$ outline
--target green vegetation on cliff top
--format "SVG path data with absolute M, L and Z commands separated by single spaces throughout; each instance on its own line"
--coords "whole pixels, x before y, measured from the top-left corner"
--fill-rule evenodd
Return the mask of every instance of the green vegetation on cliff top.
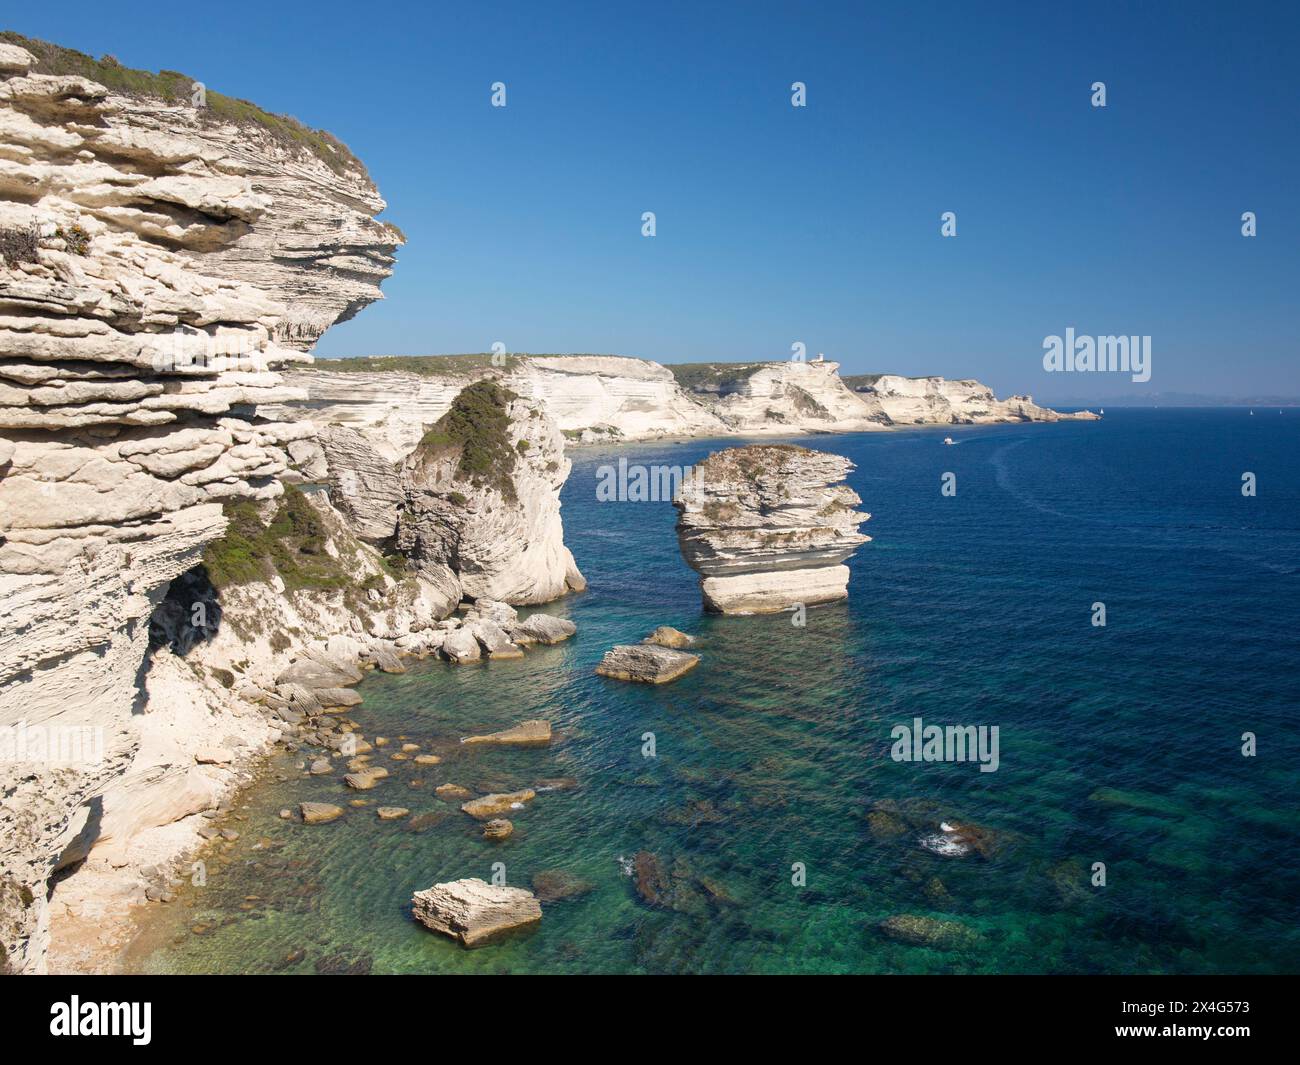
M 736 390 L 758 371 L 773 364 L 774 360 L 742 363 L 714 363 L 708 362 L 673 364 L 667 366 L 683 389 L 694 392 L 725 393 Z
M 413 356 L 365 356 L 342 358 L 317 358 L 311 368 L 332 372 L 346 373 L 375 372 L 402 372 L 425 376 L 475 376 L 496 369 L 507 371 L 514 369 L 518 362 L 518 355 L 496 356 L 498 362 L 493 364 L 494 355 L 487 353 L 465 354 Z
M 18 46 L 33 54 L 39 60 L 31 73 L 54 75 L 77 75 L 99 83 L 111 90 L 124 95 L 156 97 L 170 104 L 189 103 L 195 79 L 178 71 L 164 70 L 156 73 L 124 67 L 116 58 L 106 55 L 97 60 L 81 52 L 5 30 L 0 32 L 0 41 Z M 326 131 L 313 129 L 291 116 L 269 113 L 251 102 L 207 89 L 206 94 L 207 111 L 214 117 L 241 124 L 257 124 L 281 144 L 309 150 L 337 173 L 352 169 L 369 178 L 365 167 L 341 141 Z
M 454 448 L 459 450 L 457 475 L 477 487 L 494 486 L 508 499 L 516 498 L 512 473 L 518 455 L 510 442 L 508 404 L 518 396 L 493 380 L 481 380 L 469 385 L 456 396 L 449 409 L 424 435 L 419 446 L 420 452 L 437 451 Z

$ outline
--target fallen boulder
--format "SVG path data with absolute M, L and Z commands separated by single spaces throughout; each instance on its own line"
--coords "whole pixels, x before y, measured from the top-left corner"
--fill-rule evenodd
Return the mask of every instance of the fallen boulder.
M 490 840 L 503 840 L 509 837 L 513 832 L 513 824 L 510 820 L 502 818 L 495 818 L 485 823 L 483 830 L 483 838 Z
M 383 767 L 369 767 L 344 775 L 344 781 L 347 786 L 357 790 L 370 790 L 381 780 L 389 776 L 388 770 Z
M 519 888 L 491 885 L 477 878 L 468 878 L 452 882 L 436 884 L 427 890 L 414 892 L 412 903 L 414 917 L 428 928 L 454 938 L 467 948 L 477 947 L 504 933 L 537 924 L 542 918 L 541 907 L 532 892 Z
M 463 627 L 448 634 L 441 647 L 442 653 L 451 661 L 456 664 L 478 660 L 481 656 L 480 644 L 468 627 Z
M 677 679 L 698 665 L 701 657 L 690 653 L 648 644 L 634 645 L 618 645 L 607 651 L 596 670 L 597 674 L 619 680 L 655 684 L 667 683 Z
M 490 794 L 465 802 L 461 806 L 462 811 L 479 820 L 491 819 L 510 810 L 522 808 L 525 803 L 532 801 L 535 797 L 535 792 L 529 788 L 515 792 Z
M 334 804 L 313 802 L 302 802 L 299 807 L 304 824 L 318 824 L 332 821 L 342 816 L 344 812 L 342 808 Z
M 513 628 L 512 634 L 517 640 L 521 636 L 541 644 L 553 645 L 568 639 L 576 633 L 576 624 L 567 620 L 544 614 L 534 614 Z
M 681 649 L 689 646 L 694 643 L 694 638 L 689 635 L 669 626 L 660 626 L 642 642 L 672 649 Z

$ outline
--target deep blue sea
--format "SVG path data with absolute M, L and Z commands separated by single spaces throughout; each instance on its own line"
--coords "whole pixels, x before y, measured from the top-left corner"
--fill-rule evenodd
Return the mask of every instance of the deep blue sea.
M 352 716 L 366 736 L 404 736 L 445 757 L 436 768 L 391 761 L 392 775 L 341 821 L 313 828 L 277 819 L 277 810 L 306 799 L 354 799 L 337 777 L 266 779 L 240 800 L 240 840 L 211 852 L 209 883 L 150 911 L 129 966 L 146 971 L 764 973 L 1232 973 L 1300 971 L 1300 729 L 1300 409 L 1113 410 L 1101 421 L 806 437 L 795 442 L 851 457 L 872 540 L 852 560 L 849 602 L 809 611 L 803 628 L 786 615 L 728 619 L 702 615 L 696 576 L 680 561 L 670 503 L 596 502 L 597 467 L 618 460 L 684 466 L 738 440 L 577 450 L 563 498 L 566 536 L 591 589 L 545 609 L 576 621 L 577 637 L 517 661 L 458 667 L 428 660 L 401 676 L 370 676 Z M 587 890 L 546 906 L 537 931 L 469 952 L 411 920 L 410 893 L 439 881 L 492 874 L 497 862 L 512 885 L 558 869 Z M 702 665 L 671 686 L 634 686 L 593 675 L 605 648 L 640 639 L 661 623 L 698 635 Z M 928 723 L 999 726 L 1000 765 L 894 762 L 890 730 L 917 717 Z M 516 835 L 501 844 L 481 840 L 478 825 L 432 793 L 440 782 L 491 790 L 575 777 L 576 790 L 544 792 L 514 818 Z M 538 717 L 551 719 L 559 741 L 543 750 L 461 752 L 457 738 Z M 653 852 L 673 887 L 670 907 L 647 906 L 620 860 Z M 978 825 L 988 852 L 948 858 L 922 845 L 942 820 Z M 900 914 L 934 918 L 947 933 L 931 945 L 897 942 L 881 933 L 880 921 Z M 380 803 L 429 814 L 420 831 L 374 818 Z M 1242 496 L 1242 473 L 1256 474 L 1257 496 Z M 956 496 L 940 494 L 943 473 L 956 474 Z M 656 757 L 643 757 L 643 734 L 654 733 Z M 1094 603 L 1105 603 L 1106 626 L 1093 626 Z M 1256 756 L 1243 756 L 1243 733 L 1255 735 Z M 1105 863 L 1105 886 L 1094 886 L 1094 863 Z

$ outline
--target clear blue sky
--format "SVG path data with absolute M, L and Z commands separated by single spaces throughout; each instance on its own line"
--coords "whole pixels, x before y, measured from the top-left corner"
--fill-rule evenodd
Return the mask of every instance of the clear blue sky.
M 214 88 L 333 131 L 365 161 L 410 240 L 380 302 L 321 340 L 320 355 L 482 351 L 501 340 L 511 351 L 624 353 L 673 362 L 787 357 L 795 340 L 855 371 L 980 377 L 1000 392 L 1029 391 L 1048 401 L 1144 390 L 1300 394 L 1300 58 L 1300 16 L 1294 3 L 865 4 L 807 3 L 267 2 L 151 4 L 146 18 L 111 3 L 77 1 L 7 10 L 7 27 L 139 67 L 181 69 Z M 1045 374 L 1041 340 L 1070 326 L 1085 334 L 1151 334 L 1154 374 L 1145 387 L 1111 375 Z M 940 213 L 957 212 L 958 237 L 940 238 Z M 489 84 L 507 83 L 508 107 L 489 107 Z M 1257 212 L 1259 237 L 1240 236 L 1240 214 Z M 808 107 L 790 107 L 790 84 L 807 82 Z M 1106 82 L 1108 107 L 1090 107 L 1090 85 Z M 657 212 L 658 236 L 640 236 L 640 215 Z

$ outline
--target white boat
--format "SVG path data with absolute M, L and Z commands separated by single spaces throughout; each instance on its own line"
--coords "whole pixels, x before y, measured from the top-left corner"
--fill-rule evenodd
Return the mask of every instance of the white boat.
M 952 445 L 956 442 L 950 437 L 945 437 L 943 441 L 944 445 Z

